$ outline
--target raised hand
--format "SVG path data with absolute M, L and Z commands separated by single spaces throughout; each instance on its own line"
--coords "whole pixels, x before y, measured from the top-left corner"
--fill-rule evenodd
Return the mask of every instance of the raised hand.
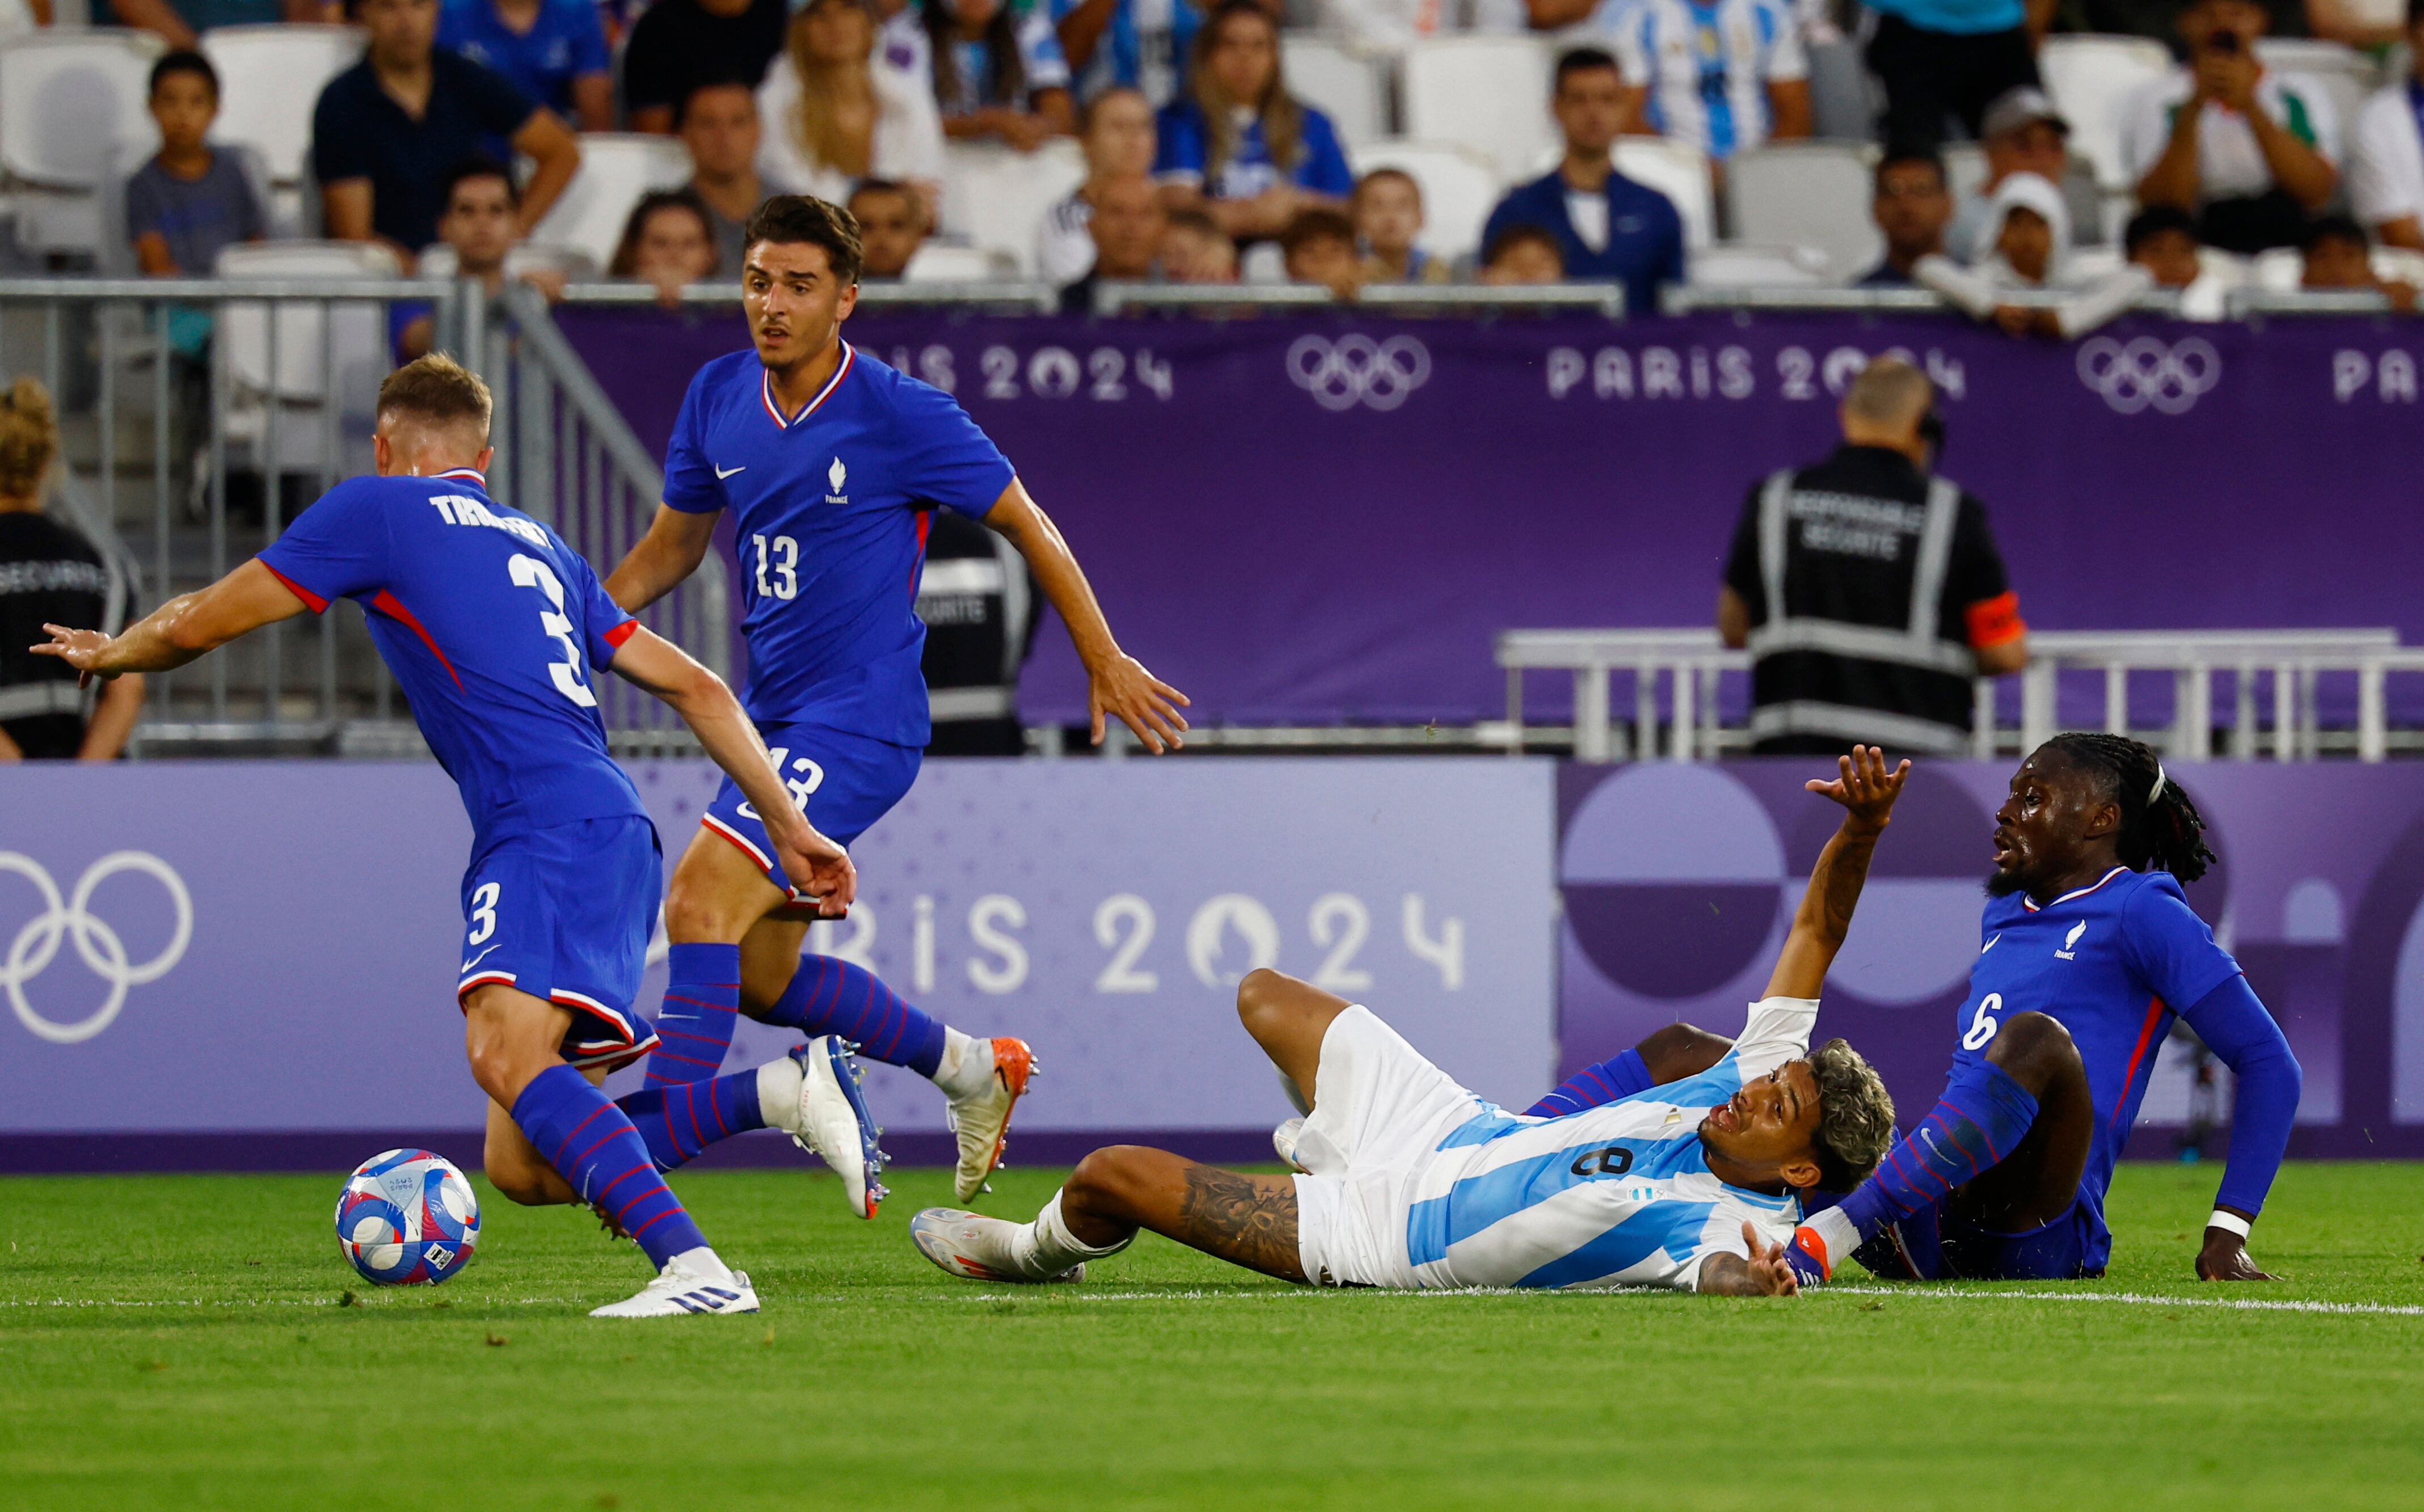
M 1831 782 L 1812 778 L 1805 786 L 1808 790 L 1826 797 L 1846 808 L 1851 819 L 1880 832 L 1890 820 L 1890 813 L 1911 769 L 1907 758 L 1889 772 L 1881 750 L 1874 747 L 1856 745 L 1849 756 L 1839 757 L 1839 777 Z
M 1121 653 L 1089 668 L 1089 707 L 1092 739 L 1098 745 L 1106 735 L 1106 714 L 1119 718 L 1151 752 L 1157 755 L 1184 745 L 1182 734 L 1189 725 L 1179 708 L 1190 705 L 1186 695 L 1154 676 L 1136 658 Z

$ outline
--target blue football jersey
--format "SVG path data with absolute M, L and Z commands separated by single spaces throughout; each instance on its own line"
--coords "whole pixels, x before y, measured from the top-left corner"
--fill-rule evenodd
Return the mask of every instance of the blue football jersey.
M 2095 1104 L 2095 1134 L 2079 1196 L 2090 1223 L 2084 1264 L 2100 1268 L 2110 1256 L 2110 1238 L 2101 1204 L 2172 1020 L 2241 970 L 2189 905 L 2177 880 L 2166 871 L 2137 872 L 2118 866 L 2097 882 L 2040 905 L 2021 894 L 1988 901 L 1982 922 L 1983 948 L 1970 972 L 1970 991 L 1959 1012 L 1956 1069 L 1984 1056 L 2009 1015 L 2033 1010 L 2055 1018 L 2070 1031 L 2084 1063 Z
M 783 415 L 755 351 L 734 353 L 706 364 L 692 381 L 677 419 L 666 459 L 664 503 L 689 513 L 732 509 L 749 664 L 745 702 L 760 724 L 812 724 L 918 748 L 929 740 L 928 698 L 919 666 L 926 629 L 913 611 L 932 507 L 984 517 L 1013 479 L 1013 469 L 950 395 L 897 371 L 846 343 L 831 381 L 795 416 Z
M 610 756 L 593 681 L 638 625 L 608 597 L 588 564 L 544 525 L 488 499 L 481 474 L 464 469 L 429 477 L 361 477 L 343 483 L 296 517 L 259 559 L 317 613 L 342 597 L 361 601 L 376 648 L 396 677 L 434 754 L 458 785 L 480 847 L 495 838 L 575 821 L 646 814 L 630 780 Z

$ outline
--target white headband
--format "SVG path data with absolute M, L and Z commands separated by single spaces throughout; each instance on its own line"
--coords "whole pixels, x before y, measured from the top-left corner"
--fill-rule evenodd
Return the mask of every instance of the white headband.
M 2163 790 L 2166 784 L 2166 776 L 2159 762 L 2158 773 L 2146 801 L 2149 807 L 2158 801 Z

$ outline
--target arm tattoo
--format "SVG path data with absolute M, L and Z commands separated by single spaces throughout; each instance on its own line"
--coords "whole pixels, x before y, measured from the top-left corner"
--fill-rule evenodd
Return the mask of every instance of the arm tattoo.
M 1292 1185 L 1199 1164 L 1188 1166 L 1179 1215 L 1182 1233 L 1172 1236 L 1220 1258 L 1287 1280 L 1304 1281 L 1298 1247 L 1298 1212 Z

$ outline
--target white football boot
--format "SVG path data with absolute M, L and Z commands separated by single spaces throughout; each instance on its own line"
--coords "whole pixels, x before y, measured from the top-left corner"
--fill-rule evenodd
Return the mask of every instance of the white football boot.
M 958 1159 L 955 1173 L 955 1195 L 960 1202 L 971 1201 L 1000 1164 L 1013 1108 L 1037 1073 L 1037 1063 L 1027 1042 L 1014 1037 L 996 1037 L 988 1042 L 994 1068 L 981 1091 L 949 1101 L 946 1121 L 956 1136 Z
M 861 1218 L 874 1218 L 881 1199 L 887 1194 L 879 1178 L 885 1161 L 877 1142 L 882 1131 L 873 1124 L 860 1092 L 862 1072 L 850 1056 L 856 1047 L 833 1036 L 822 1036 L 790 1052 L 790 1058 L 801 1067 L 802 1078 L 796 1119 L 783 1125 L 797 1145 L 821 1157 L 841 1180 L 847 1206 Z
M 1280 1124 L 1272 1131 L 1272 1143 L 1279 1159 L 1297 1172 L 1310 1174 L 1309 1170 L 1298 1158 L 1297 1146 L 1306 1121 L 1304 1117 L 1296 1117 Z
M 668 1316 L 689 1313 L 754 1313 L 759 1311 L 759 1300 L 745 1272 L 732 1271 L 723 1277 L 712 1277 L 686 1264 L 683 1255 L 669 1260 L 662 1272 L 636 1295 L 625 1300 L 592 1309 L 591 1316 L 624 1318 Z
M 1013 1240 L 1029 1226 L 958 1209 L 930 1208 L 916 1214 L 911 1222 L 912 1237 L 920 1252 L 942 1270 L 964 1279 L 1017 1283 L 1082 1281 L 1086 1270 L 1083 1262 L 1048 1278 L 1034 1278 L 1019 1273 L 1012 1257 Z

